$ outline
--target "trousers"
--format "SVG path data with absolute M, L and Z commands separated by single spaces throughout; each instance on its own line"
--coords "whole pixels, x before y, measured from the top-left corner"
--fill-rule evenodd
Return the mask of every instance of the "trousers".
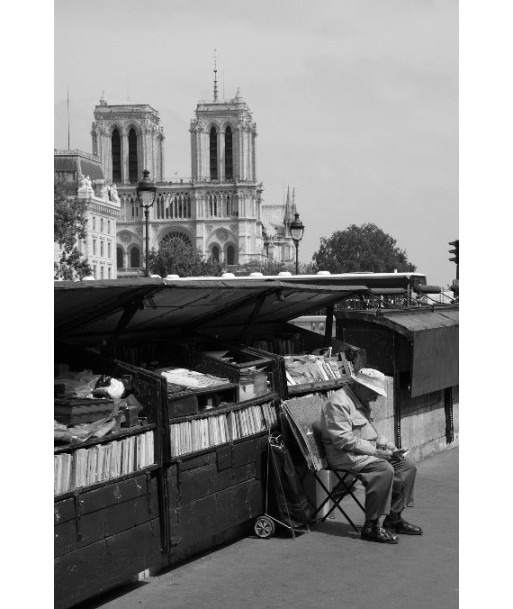
M 406 507 L 412 507 L 414 498 L 414 488 L 417 468 L 415 464 L 410 458 L 406 457 L 393 463 L 383 459 L 378 459 L 370 463 L 353 475 L 362 481 L 365 488 L 365 512 L 367 521 L 378 519 L 384 514 L 392 512 L 400 512 Z

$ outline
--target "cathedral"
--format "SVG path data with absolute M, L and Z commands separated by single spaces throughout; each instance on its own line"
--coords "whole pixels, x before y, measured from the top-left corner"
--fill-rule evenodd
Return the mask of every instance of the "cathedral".
M 255 260 L 264 263 L 268 260 L 289 263 L 294 261 L 294 246 L 288 227 L 295 214 L 295 193 L 282 205 L 263 204 L 263 185 L 257 180 L 256 127 L 250 108 L 238 91 L 232 99 L 218 100 L 217 83 L 215 78 L 213 100 L 198 102 L 189 130 L 191 141 L 191 176 L 170 181 L 165 179 L 164 136 L 158 111 L 148 104 L 109 104 L 103 97 L 95 108 L 91 132 L 93 155 L 99 158 L 106 183 L 116 185 L 120 206 L 116 229 L 116 257 L 117 277 L 139 274 L 144 264 L 145 225 L 143 211 L 137 201 L 135 188 L 145 168 L 159 190 L 149 216 L 149 247 L 157 249 L 176 236 L 194 246 L 207 258 L 218 260 L 231 270 L 244 263 Z

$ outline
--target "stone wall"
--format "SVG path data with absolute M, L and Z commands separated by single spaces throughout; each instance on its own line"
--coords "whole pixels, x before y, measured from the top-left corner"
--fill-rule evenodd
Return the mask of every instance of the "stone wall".
M 417 461 L 425 458 L 435 453 L 458 445 L 459 439 L 459 389 L 456 385 L 453 389 L 453 407 L 454 439 L 452 443 L 447 443 L 446 434 L 446 417 L 444 399 L 444 391 L 438 391 L 412 398 L 405 391 L 401 398 L 401 440 L 402 446 L 411 450 L 410 456 Z M 387 397 L 379 397 L 373 408 L 374 424 L 378 432 L 386 437 L 389 441 L 394 441 L 394 398 L 393 377 L 386 377 Z

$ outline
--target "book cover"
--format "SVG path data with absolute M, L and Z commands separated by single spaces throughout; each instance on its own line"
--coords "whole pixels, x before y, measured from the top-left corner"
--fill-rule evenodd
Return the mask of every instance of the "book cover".
M 135 444 L 136 436 L 130 436 L 127 438 L 128 444 L 128 472 L 126 473 L 131 473 L 135 471 Z
M 146 466 L 147 467 L 155 463 L 154 446 L 154 431 L 146 432 Z

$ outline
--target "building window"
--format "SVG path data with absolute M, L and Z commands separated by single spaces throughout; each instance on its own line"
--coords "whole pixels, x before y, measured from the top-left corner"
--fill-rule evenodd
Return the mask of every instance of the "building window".
M 116 127 L 113 131 L 111 140 L 112 156 L 112 166 L 113 172 L 112 176 L 113 182 L 117 183 L 121 182 L 121 141 L 119 132 Z
M 94 278 L 97 279 L 98 277 L 98 266 L 96 263 L 94 266 Z
M 220 255 L 220 251 L 218 246 L 216 245 L 212 247 L 212 259 L 215 261 L 219 262 Z
M 108 234 L 110 234 L 111 230 L 111 224 L 109 219 L 108 221 Z
M 233 180 L 233 172 L 232 133 L 231 129 L 228 125 L 225 132 L 225 176 L 227 180 Z
M 92 243 L 92 247 L 93 255 L 96 255 L 96 239 L 93 239 Z
M 133 268 L 139 268 L 140 266 L 140 253 L 138 248 L 137 247 L 133 247 L 130 253 L 130 267 Z
M 100 256 L 103 257 L 104 255 L 104 243 L 101 239 L 100 241 Z
M 137 147 L 137 136 L 135 131 L 132 127 L 129 132 L 128 139 L 128 147 L 129 177 L 129 181 L 132 185 L 137 182 L 139 173 L 138 170 Z
M 117 246 L 116 250 L 117 258 L 117 268 L 121 270 L 124 266 L 124 253 L 122 247 L 118 246 Z
M 104 221 L 102 217 L 100 220 L 100 232 L 103 232 L 104 228 Z
M 92 228 L 95 232 L 96 228 L 96 217 L 93 216 L 92 221 Z
M 218 180 L 217 160 L 218 156 L 217 143 L 217 133 L 215 127 L 212 127 L 210 131 L 210 178 L 214 180 Z
M 104 279 L 104 268 L 102 265 L 100 268 L 100 278 L 103 279 Z
M 110 280 L 111 276 L 111 267 L 108 267 L 108 277 Z
M 235 263 L 235 249 L 233 245 L 229 245 L 226 250 L 226 264 L 229 265 L 234 265 Z
M 109 241 L 107 245 L 108 251 L 108 257 L 110 260 L 111 256 L 111 244 Z

